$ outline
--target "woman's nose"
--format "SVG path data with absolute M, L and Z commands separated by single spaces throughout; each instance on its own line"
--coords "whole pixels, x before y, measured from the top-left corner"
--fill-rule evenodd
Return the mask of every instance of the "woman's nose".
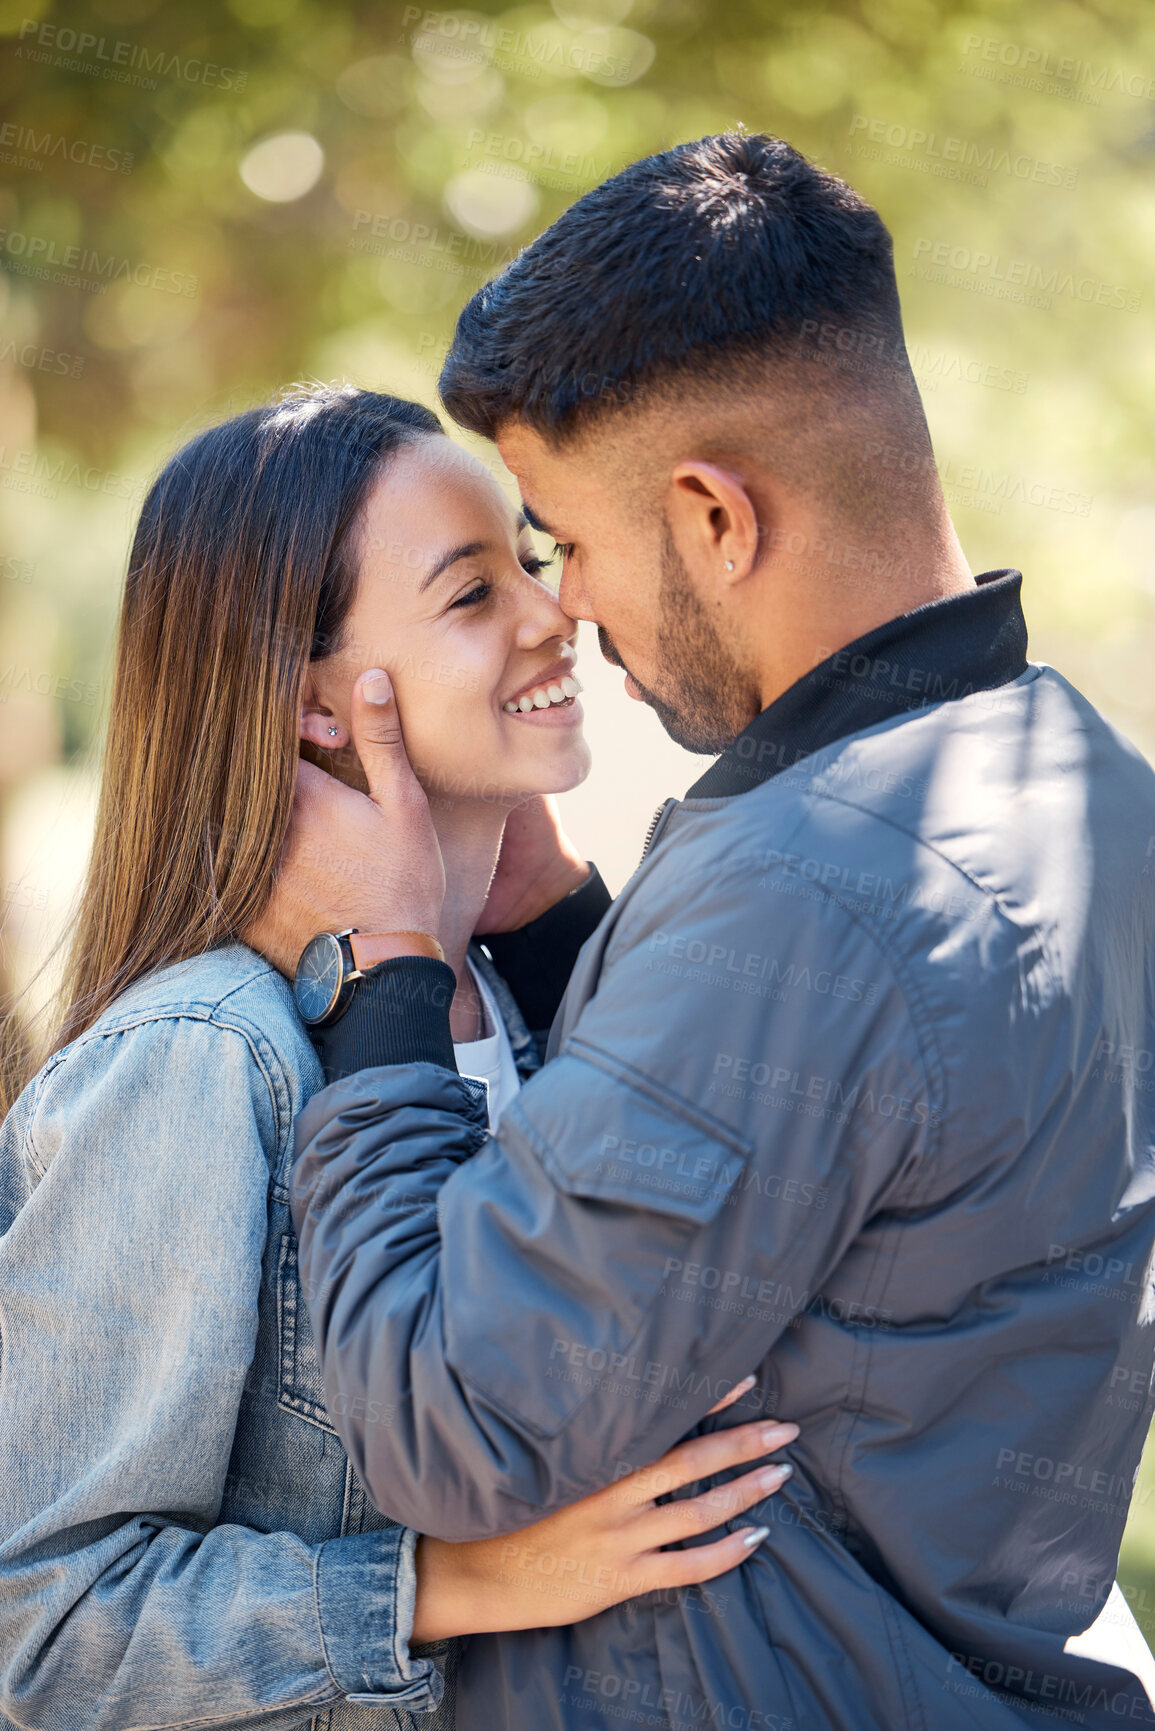
M 519 622 L 519 636 L 528 647 L 551 638 L 571 638 L 577 631 L 577 621 L 563 609 L 557 596 L 548 586 L 535 579 L 527 585 L 522 601 L 522 616 Z

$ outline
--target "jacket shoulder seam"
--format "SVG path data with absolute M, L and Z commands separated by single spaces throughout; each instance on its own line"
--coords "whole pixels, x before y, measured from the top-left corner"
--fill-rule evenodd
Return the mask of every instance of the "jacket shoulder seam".
M 891 974 L 902 997 L 908 1022 L 914 1035 L 918 1056 L 928 1090 L 938 1109 L 932 1113 L 933 1137 L 929 1137 L 925 1151 L 917 1160 L 916 1171 L 928 1170 L 931 1165 L 930 1155 L 937 1153 L 941 1144 L 946 1116 L 946 1068 L 934 1029 L 934 1023 L 921 1000 L 916 976 L 906 968 L 906 958 L 890 949 L 884 939 L 884 934 L 869 924 L 859 911 L 825 889 L 828 900 L 843 911 L 878 952 Z
M 914 1039 L 915 1050 L 927 1089 L 937 1108 L 934 1118 L 934 1131 L 916 1165 L 916 1171 L 929 1170 L 931 1153 L 936 1153 L 940 1144 L 945 1116 L 945 1067 L 932 1022 L 921 1001 L 916 976 L 907 968 L 905 957 L 890 949 L 882 932 L 869 923 L 860 910 L 838 896 L 827 886 L 815 882 L 811 887 L 820 893 L 827 905 L 839 908 L 854 924 L 880 956 L 899 990 Z M 680 1096 L 665 1090 L 671 1103 L 680 1103 Z M 565 1043 L 566 1048 L 572 1043 L 572 1035 Z
M 43 1178 L 47 1170 L 35 1147 L 34 1133 L 36 1117 L 41 1105 L 43 1091 L 51 1078 L 81 1049 L 86 1049 L 97 1040 L 118 1037 L 149 1025 L 163 1022 L 194 1021 L 217 1027 L 223 1032 L 234 1034 L 244 1042 L 265 1084 L 272 1110 L 278 1153 L 287 1133 L 285 1118 L 278 1095 L 278 1087 L 257 1045 L 269 1045 L 261 1030 L 245 1027 L 240 1019 L 226 1019 L 207 1012 L 207 1006 L 172 1007 L 141 1013 L 132 1019 L 112 1026 L 94 1026 L 49 1059 L 40 1072 L 28 1118 L 26 1143 Z M 270 1051 L 277 1069 L 277 1081 L 288 1105 L 288 1076 L 271 1046 Z
M 1013 923 L 1003 905 L 998 891 L 982 884 L 965 867 L 934 844 L 888 815 L 857 804 L 825 789 L 812 786 L 800 791 L 802 797 L 825 801 L 861 815 L 902 835 L 920 849 L 932 855 L 969 884 L 982 899 L 992 906 L 1002 923 L 1010 927 Z M 1030 928 L 1040 938 L 1040 953 L 1055 990 L 1061 990 L 1061 983 L 1052 969 L 1049 951 L 1044 939 L 1045 934 L 1035 921 Z

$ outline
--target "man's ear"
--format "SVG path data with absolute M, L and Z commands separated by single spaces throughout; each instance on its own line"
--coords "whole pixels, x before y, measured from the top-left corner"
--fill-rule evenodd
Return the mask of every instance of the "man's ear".
M 339 751 L 350 744 L 349 730 L 340 723 L 320 692 L 314 671 L 311 667 L 307 671 L 302 688 L 300 714 L 299 737 L 326 753 Z
M 759 554 L 759 529 L 757 511 L 741 477 L 725 467 L 702 460 L 684 460 L 671 470 L 666 504 L 667 514 L 677 550 L 689 569 L 729 587 L 740 582 L 752 571 Z

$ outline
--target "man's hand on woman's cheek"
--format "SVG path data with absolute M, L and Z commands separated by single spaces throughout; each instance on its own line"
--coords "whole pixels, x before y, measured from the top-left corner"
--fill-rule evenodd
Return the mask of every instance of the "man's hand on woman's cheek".
M 291 980 L 303 948 L 318 931 L 356 927 L 363 932 L 424 931 L 437 936 L 445 890 L 444 867 L 426 796 L 408 762 L 391 682 L 381 669 L 371 669 L 359 676 L 353 690 L 351 709 L 352 740 L 370 788 L 366 796 L 303 760 L 299 762 L 290 828 L 271 899 L 259 915 L 239 935 Z

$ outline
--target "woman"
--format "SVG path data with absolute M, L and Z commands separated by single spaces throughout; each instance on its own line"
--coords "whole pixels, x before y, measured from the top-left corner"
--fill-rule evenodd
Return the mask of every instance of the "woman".
M 656 1507 L 654 1494 L 764 1455 L 759 1424 L 694 1439 L 651 1469 L 526 1530 L 525 1543 L 581 1560 L 581 1577 L 616 1582 L 594 1605 L 542 1598 L 503 1581 L 493 1547 L 418 1540 L 371 1507 L 329 1420 L 297 1274 L 287 1192 L 293 1118 L 323 1079 L 284 978 L 237 938 L 261 920 L 287 834 L 300 751 L 359 786 L 349 733 L 350 690 L 359 671 L 376 663 L 391 672 L 409 751 L 432 801 L 448 881 L 441 935 L 458 980 L 451 1020 L 462 1070 L 485 1078 L 493 1114 L 537 1058 L 512 1001 L 468 946 L 493 871 L 506 814 L 523 798 L 575 785 L 588 767 L 572 673 L 574 627 L 540 577 L 541 564 L 495 482 L 453 447 L 424 407 L 350 389 L 307 391 L 204 432 L 170 462 L 147 497 L 130 559 L 94 849 L 79 910 L 55 1046 L 0 1130 L 0 1704 L 6 1723 L 54 1728 L 265 1724 L 344 1728 L 451 1722 L 451 1695 L 435 1720 L 441 1669 L 409 1639 L 571 1620 L 634 1592 L 710 1579 L 748 1555 L 748 1529 L 684 1552 L 659 1547 L 726 1520 L 768 1494 L 764 1470 L 705 1497 Z

